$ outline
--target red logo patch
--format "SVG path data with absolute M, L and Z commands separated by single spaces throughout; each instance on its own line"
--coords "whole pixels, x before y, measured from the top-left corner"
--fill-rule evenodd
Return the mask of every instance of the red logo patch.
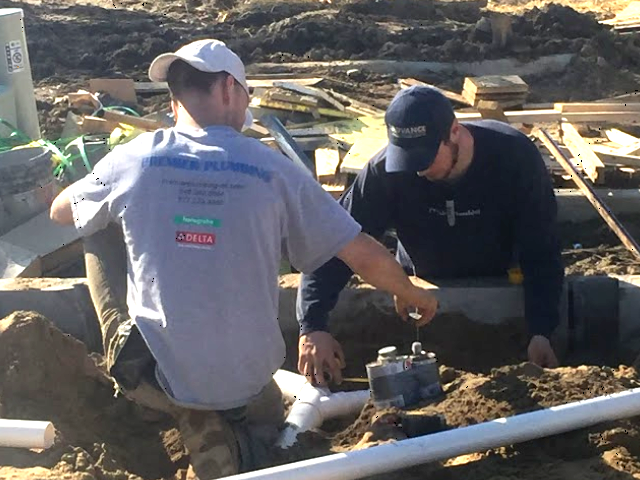
M 176 231 L 176 242 L 183 244 L 206 245 L 214 245 L 216 236 L 212 233 L 202 233 L 183 231 Z

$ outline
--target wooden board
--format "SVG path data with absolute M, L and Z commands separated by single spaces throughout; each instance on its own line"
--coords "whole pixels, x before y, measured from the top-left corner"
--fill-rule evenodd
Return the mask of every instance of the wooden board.
M 387 145 L 388 141 L 386 135 L 371 135 L 369 136 L 364 136 L 355 142 L 355 143 L 345 156 L 340 167 L 340 172 L 345 173 L 358 173 L 374 155 Z
M 415 85 L 433 87 L 438 89 L 442 94 L 450 100 L 461 104 L 469 106 L 473 106 L 473 103 L 471 102 L 462 95 L 442 88 L 436 87 L 430 84 L 411 78 L 403 78 L 398 80 L 399 83 L 402 89 L 405 89 Z
M 111 111 L 105 111 L 103 117 L 106 120 L 128 125 L 145 130 L 152 131 L 164 128 L 166 126 L 159 122 L 134 116 Z
M 131 79 L 91 79 L 89 82 L 89 90 L 94 93 L 100 92 L 108 94 L 114 98 L 131 105 L 137 105 L 137 98 L 135 86 L 135 82 Z
M 464 82 L 463 89 L 473 95 L 488 93 L 526 93 L 529 89 L 528 85 L 517 75 L 502 76 L 500 75 L 490 75 L 492 76 L 472 77 L 466 77 Z
M 509 123 L 504 113 L 504 111 L 500 103 L 495 101 L 490 101 L 482 100 L 478 102 L 477 108 L 479 112 L 483 119 L 489 119 L 501 121 L 505 123 Z
M 561 125 L 563 143 L 568 147 L 574 157 L 580 160 L 582 169 L 586 174 L 594 183 L 603 182 L 604 178 L 604 165 L 591 147 L 579 133 L 571 123 L 563 122 Z
M 619 148 L 617 153 L 621 155 L 638 155 L 640 152 L 640 142 L 638 142 L 634 144 Z
M 274 86 L 299 93 L 303 95 L 306 95 L 317 98 L 326 102 L 338 111 L 345 112 L 345 106 L 326 92 L 320 89 L 296 84 L 291 82 L 283 81 L 279 81 L 274 83 Z
M 611 141 L 616 143 L 622 146 L 629 146 L 636 143 L 640 142 L 640 138 L 638 138 L 622 131 L 617 129 L 609 129 L 605 131 L 606 137 Z
M 340 153 L 337 148 L 319 148 L 315 150 L 315 158 L 316 174 L 319 181 L 323 182 L 330 178 L 333 178 L 338 171 L 341 162 Z
M 261 97 L 271 100 L 295 103 L 312 107 L 317 107 L 319 103 L 319 100 L 310 96 L 300 95 L 293 92 L 285 91 L 278 89 L 273 89 L 264 93 Z
M 120 122 L 109 121 L 102 118 L 95 117 L 89 116 L 85 116 L 79 128 L 83 134 L 89 135 L 92 134 L 110 134 L 114 130 L 120 126 Z
M 321 116 L 344 118 L 352 118 L 356 115 L 350 113 L 327 108 L 316 108 L 287 102 L 283 102 L 261 98 L 252 98 L 251 105 L 255 107 L 265 107 L 274 109 L 308 113 L 313 114 L 317 119 Z
M 135 91 L 142 94 L 164 93 L 168 92 L 168 84 L 165 82 L 134 82 Z M 252 78 L 249 76 L 247 79 L 247 83 L 249 87 L 258 88 L 273 87 L 275 82 L 281 82 L 285 77 L 272 76 L 268 77 Z M 294 83 L 300 85 L 314 86 L 323 80 L 319 77 L 299 77 L 297 78 L 288 78 L 285 80 L 289 83 Z
M 621 155 L 616 149 L 612 149 L 601 145 L 592 145 L 592 149 L 605 164 L 609 164 L 617 166 L 627 166 L 636 168 L 640 168 L 640 156 L 628 155 Z
M 480 102 L 498 102 L 502 108 L 509 108 L 523 105 L 526 101 L 526 95 L 517 94 L 515 95 L 511 94 L 501 95 L 488 95 L 486 96 L 472 95 L 465 91 L 463 91 L 463 97 L 467 99 L 468 103 L 477 107 Z
M 359 116 L 363 116 L 382 115 L 386 112 L 381 109 L 357 100 L 351 98 L 341 93 L 330 90 L 329 93 L 339 101 L 347 104 L 346 111 L 357 114 Z
M 640 112 L 640 102 L 634 103 L 600 103 L 591 102 L 587 103 L 554 103 L 554 109 L 564 113 L 586 113 L 609 112 Z

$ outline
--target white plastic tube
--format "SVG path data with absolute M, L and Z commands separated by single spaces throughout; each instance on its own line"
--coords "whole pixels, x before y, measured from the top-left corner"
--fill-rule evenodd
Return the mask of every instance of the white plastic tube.
M 294 401 L 286 420 L 286 426 L 281 435 L 277 445 L 283 448 L 288 448 L 295 444 L 298 434 L 317 428 L 327 419 L 357 413 L 362 409 L 370 394 L 368 390 L 363 391 L 331 393 L 328 389 L 318 388 L 308 383 L 305 377 L 288 371 L 278 370 L 274 375 L 274 379 L 279 386 L 286 398 Z
M 43 421 L 11 420 L 5 419 L 0 419 L 0 447 L 27 448 L 47 449 L 53 445 L 55 438 L 55 430 L 52 423 Z
M 363 450 L 332 455 L 228 477 L 229 480 L 289 480 L 293 478 L 308 480 L 347 480 L 356 479 L 434 461 L 442 460 L 466 454 L 518 443 L 561 433 L 607 421 L 640 415 L 640 387 L 629 391 L 568 404 L 543 410 L 466 427 L 382 445 Z

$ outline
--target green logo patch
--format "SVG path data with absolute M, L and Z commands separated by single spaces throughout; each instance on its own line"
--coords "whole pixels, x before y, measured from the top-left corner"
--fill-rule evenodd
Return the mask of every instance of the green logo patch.
M 186 216 L 182 215 L 178 215 L 174 217 L 174 224 L 184 224 L 200 226 L 205 226 L 214 227 L 218 228 L 221 227 L 221 220 L 213 218 L 198 217 Z

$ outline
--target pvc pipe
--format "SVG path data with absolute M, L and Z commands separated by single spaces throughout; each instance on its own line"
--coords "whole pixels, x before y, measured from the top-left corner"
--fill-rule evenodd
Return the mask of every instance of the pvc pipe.
M 299 434 L 319 427 L 326 419 L 357 413 L 363 408 L 370 395 L 368 390 L 352 392 L 342 392 L 332 393 L 327 389 L 319 388 L 309 384 L 304 376 L 279 369 L 274 375 L 274 379 L 287 399 L 295 400 L 286 419 L 286 426 L 276 444 L 282 448 L 288 448 L 295 444 Z
M 373 447 L 368 449 L 332 455 L 228 477 L 229 480 L 289 480 L 293 478 L 302 478 L 306 480 L 352 480 L 429 462 L 443 460 L 462 455 L 527 441 L 590 426 L 599 423 L 634 416 L 640 414 L 640 387 L 624 392 L 567 404 L 539 411 L 496 420 L 476 425 L 437 433 Z
M 285 370 L 277 370 L 273 377 L 282 392 L 284 397 L 290 400 L 295 401 L 306 384 L 308 384 L 307 380 L 304 376 Z
M 52 423 L 44 421 L 10 420 L 5 419 L 0 419 L 0 447 L 29 448 L 47 449 L 53 445 L 55 438 L 55 430 Z

